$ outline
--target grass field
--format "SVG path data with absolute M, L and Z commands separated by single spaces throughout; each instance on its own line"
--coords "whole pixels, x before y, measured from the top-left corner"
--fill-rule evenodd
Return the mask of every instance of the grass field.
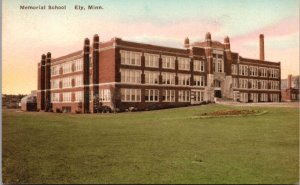
M 145 112 L 110 114 L 77 115 L 73 114 L 39 113 L 18 112 L 10 110 L 3 110 L 3 183 L 215 183 L 248 183 L 289 184 L 299 182 L 298 156 L 299 140 L 299 108 L 245 107 L 239 107 L 219 105 L 201 106 L 180 108 Z M 190 118 L 205 112 L 209 112 L 225 109 L 246 109 L 267 110 L 266 114 L 255 116 L 197 119 Z

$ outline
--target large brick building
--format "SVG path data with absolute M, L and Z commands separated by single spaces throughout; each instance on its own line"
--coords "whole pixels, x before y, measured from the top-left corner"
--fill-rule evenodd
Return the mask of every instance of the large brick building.
M 94 112 L 98 101 L 114 110 L 123 110 L 133 107 L 142 110 L 184 106 L 192 104 L 199 104 L 205 101 L 213 101 L 217 98 L 230 99 L 234 101 L 249 102 L 259 102 L 280 101 L 280 62 L 264 61 L 264 36 L 260 35 L 259 39 L 260 47 L 260 59 L 251 59 L 242 57 L 237 53 L 231 51 L 229 37 L 224 38 L 224 43 L 211 40 L 211 34 L 207 33 L 203 42 L 196 42 L 190 45 L 188 37 L 184 41 L 184 48 L 182 49 L 126 41 L 119 38 L 114 38 L 106 42 L 99 42 L 98 34 L 94 36 L 92 46 L 88 38 L 84 40 L 84 46 L 82 50 L 57 58 L 51 58 L 51 52 L 41 56 L 41 61 L 38 65 L 38 109 L 45 111 L 90 112 Z

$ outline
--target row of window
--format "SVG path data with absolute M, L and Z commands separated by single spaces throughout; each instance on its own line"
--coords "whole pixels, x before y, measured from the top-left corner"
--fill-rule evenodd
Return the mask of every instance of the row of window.
M 275 81 L 261 80 L 251 79 L 237 78 L 233 78 L 233 88 L 250 89 L 261 89 L 265 90 L 269 89 L 274 90 L 279 90 L 279 81 Z
M 141 83 L 141 76 L 142 72 L 140 70 L 122 69 L 120 70 L 121 74 L 121 82 L 132 83 Z M 159 84 L 159 72 L 155 71 L 144 71 L 145 77 L 145 83 L 148 84 Z M 171 85 L 175 85 L 175 81 L 176 73 L 163 72 L 161 73 L 162 77 L 162 84 Z M 188 86 L 191 85 L 190 81 L 191 75 L 189 74 L 178 74 L 178 85 L 184 85 Z M 194 75 L 194 83 L 193 85 L 202 87 L 205 86 L 205 80 L 204 76 Z
M 122 50 L 120 51 L 121 57 L 121 64 L 137 66 L 141 66 L 141 59 L 142 53 L 138 52 L 128 51 Z M 160 56 L 156 54 L 154 54 L 144 53 L 145 59 L 145 66 L 148 67 L 158 68 L 159 66 L 159 60 Z M 176 57 L 172 56 L 168 56 L 162 55 L 162 67 L 168 69 L 175 69 L 175 63 Z M 188 58 L 178 57 L 178 69 L 181 70 L 185 70 L 190 71 L 190 58 Z M 196 60 L 194 60 L 194 71 L 197 71 L 204 72 L 204 61 Z
M 62 74 L 65 74 L 73 72 L 82 71 L 83 67 L 83 62 L 82 58 L 78 58 L 80 59 L 77 59 L 61 64 L 51 66 L 51 76 L 59 75 L 61 73 L 60 70 L 62 70 Z
M 82 102 L 83 100 L 83 91 L 79 91 L 75 92 L 70 92 L 56 93 L 52 93 L 51 91 L 51 102 L 54 103 L 60 103 L 58 102 L 67 103 L 72 102 L 72 94 L 74 94 L 75 98 L 74 102 Z M 60 99 L 60 94 L 62 94 L 62 99 Z
M 235 101 L 248 102 L 267 102 L 269 101 L 267 93 L 247 93 L 234 91 L 233 93 L 233 97 Z M 273 102 L 279 102 L 280 100 L 279 94 L 270 94 L 270 101 Z
M 122 88 L 121 91 L 121 101 L 124 102 L 141 102 L 141 89 L 132 89 Z M 145 97 L 145 102 L 158 102 L 159 100 L 159 90 L 157 89 L 145 89 L 145 94 L 144 99 Z M 175 102 L 175 90 L 163 90 L 162 93 L 162 97 L 161 97 L 163 102 Z M 188 90 L 179 90 L 178 93 L 178 101 L 181 102 L 189 102 L 190 100 L 190 91 Z M 204 91 L 197 91 L 195 94 L 196 101 L 203 101 L 204 99 Z
M 73 102 L 82 102 L 83 100 L 83 91 L 78 91 L 74 92 L 70 92 L 56 93 L 51 93 L 51 102 L 56 103 L 60 102 L 64 103 Z M 111 100 L 111 94 L 110 89 L 100 89 L 99 92 L 99 101 L 102 102 L 110 102 Z M 90 101 L 93 99 L 92 90 L 90 93 Z M 75 101 L 72 101 L 72 94 L 74 94 Z M 62 99 L 60 99 L 60 94 L 62 94 Z
M 58 79 L 52 79 L 51 82 L 51 88 L 54 89 L 63 88 L 78 87 L 82 85 L 83 85 L 83 76 L 81 75 L 77 75 L 75 76 L 71 76 Z
M 239 69 L 237 68 L 237 64 L 232 64 L 231 69 L 232 67 L 232 74 L 238 75 L 237 74 L 244 76 L 256 76 L 265 77 L 278 78 L 279 76 L 279 69 L 268 68 L 264 67 L 260 67 L 244 65 L 239 65 Z

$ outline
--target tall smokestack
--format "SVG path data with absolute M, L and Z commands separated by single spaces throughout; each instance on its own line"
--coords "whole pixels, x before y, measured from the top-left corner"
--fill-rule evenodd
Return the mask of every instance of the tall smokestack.
M 264 35 L 262 34 L 259 35 L 259 40 L 260 54 L 260 58 L 258 59 L 262 60 L 265 60 L 264 49 Z
M 289 90 L 292 86 L 292 75 L 288 75 L 288 88 Z

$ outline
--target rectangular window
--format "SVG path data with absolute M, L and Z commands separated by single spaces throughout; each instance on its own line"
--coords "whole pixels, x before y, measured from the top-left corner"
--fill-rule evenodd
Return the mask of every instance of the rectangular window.
M 223 72 L 223 60 L 221 59 L 213 58 L 213 68 L 214 72 Z
M 69 63 L 64 63 L 62 64 L 63 74 L 70 73 L 72 72 L 72 62 L 67 62 Z
M 238 88 L 238 78 L 233 78 L 233 88 Z
M 258 80 L 250 79 L 249 82 L 251 90 L 252 89 L 258 89 Z
M 58 93 L 52 93 L 51 91 L 51 101 L 52 103 L 59 102 L 59 98 L 60 94 Z
M 266 93 L 261 93 L 260 96 L 260 101 L 263 102 L 267 102 L 268 100 L 268 94 Z
M 111 94 L 110 89 L 101 89 L 99 92 L 99 101 L 102 102 L 111 102 Z
M 204 101 L 204 91 L 194 91 L 194 99 L 196 102 L 200 102 Z
M 54 79 L 52 80 L 51 81 L 51 89 L 58 89 L 59 87 L 59 85 L 60 79 Z
M 194 60 L 194 71 L 204 72 L 205 71 L 205 67 L 204 62 L 203 60 Z
M 267 75 L 267 68 L 261 67 L 259 68 L 260 76 L 263 77 L 267 77 L 268 73 Z
M 141 66 L 141 58 L 142 54 L 141 52 L 137 52 L 121 50 L 120 52 L 121 56 L 121 64 L 137 66 Z
M 240 88 L 244 89 L 248 89 L 248 79 L 246 79 L 240 78 L 239 80 L 239 84 Z
M 145 77 L 145 83 L 148 84 L 159 84 L 159 72 L 148 71 L 144 71 Z
M 239 75 L 246 76 L 248 76 L 248 66 L 244 65 L 239 65 Z
M 77 59 L 73 61 L 74 65 L 74 71 L 82 71 L 83 69 L 83 60 L 81 59 Z
M 191 59 L 187 58 L 178 57 L 178 69 L 181 70 L 185 70 L 189 71 L 190 69 L 190 60 Z
M 141 89 L 131 89 L 121 88 L 121 101 L 124 102 L 140 102 L 141 100 Z
M 243 102 L 248 102 L 248 93 L 240 93 L 240 101 Z
M 72 87 L 72 77 L 66 77 L 62 79 L 62 88 L 67 88 Z
M 170 73 L 162 72 L 162 84 L 171 85 L 175 85 L 175 78 L 176 74 L 174 73 Z
M 249 66 L 250 77 L 251 76 L 258 76 L 258 67 L 253 66 Z
M 191 75 L 189 74 L 178 74 L 178 81 L 179 83 L 177 84 L 182 85 L 189 86 L 190 84 L 190 79 Z
M 66 92 L 62 93 L 63 95 L 63 102 L 71 102 L 71 92 Z
M 194 81 L 195 85 L 194 83 L 195 86 L 204 87 L 205 86 L 204 83 L 205 85 L 204 76 L 199 76 L 195 75 L 194 77 Z
M 159 90 L 157 89 L 146 89 L 145 92 L 145 102 L 158 102 L 159 100 Z
M 171 69 L 175 69 L 175 57 L 173 56 L 162 56 L 162 67 L 165 68 Z
M 175 90 L 163 90 L 163 95 L 162 100 L 165 102 L 175 102 Z
M 158 68 L 159 66 L 159 55 L 145 53 L 144 55 L 145 57 L 145 67 L 149 67 Z
M 60 66 L 58 65 L 54 65 L 56 66 L 52 66 L 51 69 L 51 76 L 54 76 L 59 74 L 59 72 Z
M 237 65 L 236 64 L 232 64 L 231 66 L 232 74 L 237 75 L 238 73 L 237 74 L 238 69 L 237 71 Z
M 178 101 L 181 102 L 190 102 L 190 91 L 188 90 L 179 90 L 178 93 Z
M 82 75 L 78 75 L 74 77 L 75 83 L 75 87 L 77 87 L 83 85 L 83 76 Z
M 121 70 L 120 68 L 121 76 L 121 82 L 132 83 L 141 83 L 141 71 L 139 70 L 122 69 Z
M 83 91 L 79 91 L 75 92 L 75 102 L 82 102 L 83 100 Z

